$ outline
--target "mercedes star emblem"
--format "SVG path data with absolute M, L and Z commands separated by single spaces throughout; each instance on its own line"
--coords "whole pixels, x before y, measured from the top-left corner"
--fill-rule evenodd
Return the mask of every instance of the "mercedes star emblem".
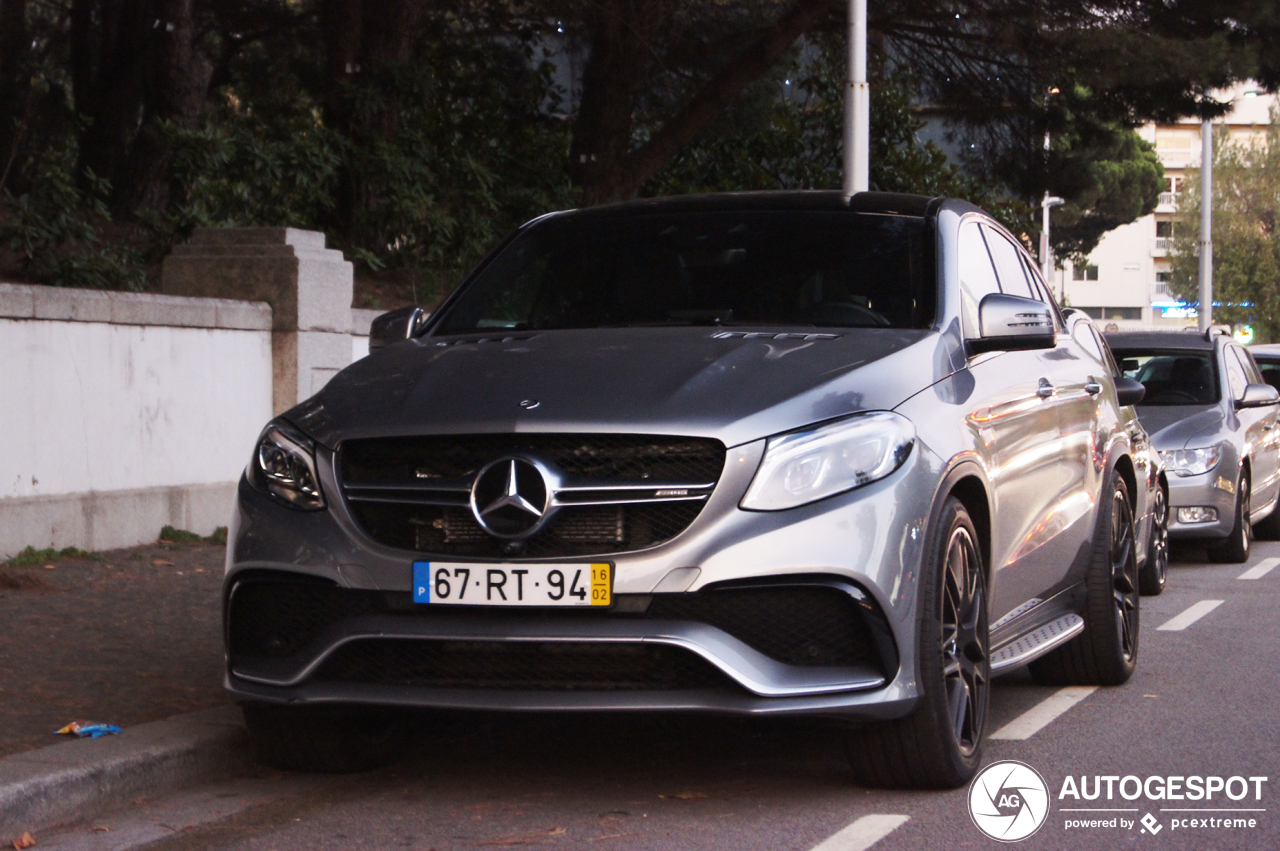
M 470 505 L 477 522 L 488 532 L 498 537 L 512 539 L 527 538 L 538 530 L 546 517 L 550 499 L 550 491 L 546 475 L 538 465 L 524 458 L 506 457 L 490 463 L 479 471 L 472 487 Z

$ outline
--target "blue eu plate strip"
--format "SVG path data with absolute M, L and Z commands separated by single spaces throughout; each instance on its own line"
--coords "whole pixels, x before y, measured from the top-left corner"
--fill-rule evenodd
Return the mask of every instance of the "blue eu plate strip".
M 418 603 L 430 603 L 430 578 L 431 566 L 430 562 L 413 562 L 413 602 Z

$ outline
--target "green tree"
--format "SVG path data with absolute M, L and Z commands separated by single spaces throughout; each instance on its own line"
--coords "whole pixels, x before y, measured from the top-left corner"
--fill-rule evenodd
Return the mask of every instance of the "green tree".
M 1213 167 L 1213 317 L 1215 322 L 1252 325 L 1258 342 L 1280 342 L 1280 123 L 1280 116 L 1273 112 L 1269 126 L 1258 129 L 1253 141 L 1230 141 L 1224 127 L 1215 132 Z M 1180 227 L 1175 233 L 1171 290 L 1186 303 L 1199 305 L 1199 250 L 1200 182 L 1198 169 L 1188 171 L 1189 177 L 1179 203 Z

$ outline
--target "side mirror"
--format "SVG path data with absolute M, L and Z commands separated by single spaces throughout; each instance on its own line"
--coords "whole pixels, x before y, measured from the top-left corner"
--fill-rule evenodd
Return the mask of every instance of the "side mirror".
M 1268 384 L 1252 383 L 1247 385 L 1241 398 L 1235 401 L 1235 409 L 1260 407 L 1280 403 L 1280 391 Z
M 424 323 L 427 315 L 420 307 L 410 306 L 396 309 L 376 317 L 371 324 L 369 339 L 369 348 L 370 352 L 401 342 L 414 336 Z
M 984 297 L 979 306 L 980 338 L 965 341 L 970 354 L 988 351 L 1005 351 L 1052 348 L 1055 344 L 1055 329 L 1050 307 L 1044 303 L 1034 299 L 1006 294 L 993 293 Z
M 1118 404 L 1122 406 L 1138 405 L 1145 395 L 1145 386 L 1140 382 L 1134 379 L 1125 377 L 1114 378 Z

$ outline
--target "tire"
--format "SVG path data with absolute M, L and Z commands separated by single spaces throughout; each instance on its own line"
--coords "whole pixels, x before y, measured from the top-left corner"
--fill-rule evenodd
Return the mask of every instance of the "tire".
M 1139 585 L 1135 546 L 1133 517 L 1126 484 L 1118 471 L 1112 470 L 1107 489 L 1098 503 L 1105 509 L 1097 521 L 1086 585 L 1085 625 L 1082 634 L 1029 665 L 1031 674 L 1039 683 L 1057 685 L 1118 685 L 1128 681 L 1136 666 L 1139 632 Z
M 1152 526 L 1147 551 L 1146 561 L 1139 574 L 1139 588 L 1142 595 L 1151 596 L 1159 595 L 1164 589 L 1167 579 L 1169 558 L 1168 515 L 1168 500 L 1162 487 L 1157 486 L 1152 507 Z
M 393 763 L 404 750 L 408 734 L 408 721 L 401 713 L 385 710 L 306 706 L 302 707 L 247 703 L 242 709 L 255 757 L 260 763 L 274 768 L 311 773 L 339 774 L 370 770 Z
M 1238 481 L 1234 523 L 1231 531 L 1223 543 L 1208 549 L 1209 560 L 1218 563 L 1228 563 L 1237 564 L 1246 562 L 1249 556 L 1252 537 L 1252 527 L 1249 521 L 1251 502 L 1251 488 L 1248 474 L 1242 471 Z
M 956 788 L 968 782 L 978 770 L 990 692 L 989 649 L 985 568 L 974 524 L 962 503 L 954 497 L 947 497 L 920 576 L 916 658 L 919 699 L 916 707 L 907 718 L 860 728 L 850 734 L 846 743 L 850 764 L 857 778 L 866 785 L 903 788 Z

